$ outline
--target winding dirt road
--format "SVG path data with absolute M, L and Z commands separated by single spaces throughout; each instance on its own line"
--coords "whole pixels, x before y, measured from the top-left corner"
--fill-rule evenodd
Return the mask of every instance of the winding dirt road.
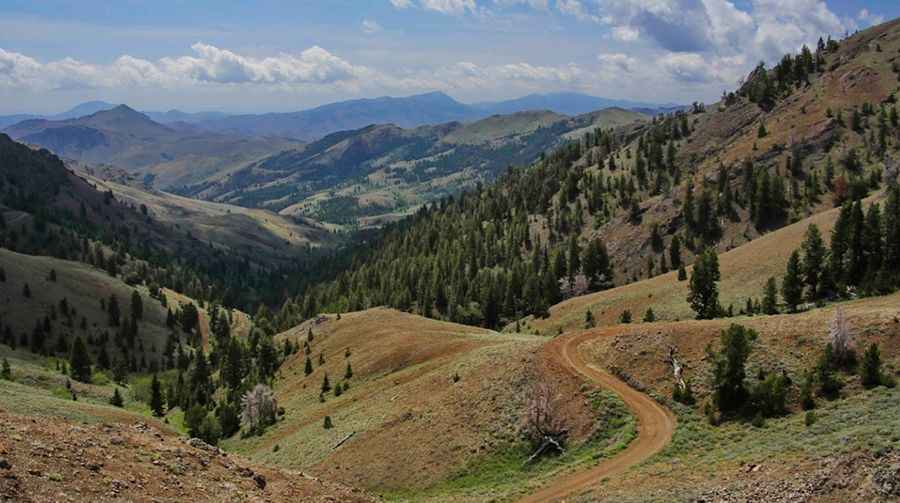
M 540 490 L 520 500 L 520 503 L 530 503 L 558 501 L 581 492 L 594 485 L 603 478 L 617 475 L 662 450 L 671 440 L 676 424 L 675 416 L 667 409 L 648 396 L 632 388 L 621 380 L 585 361 L 578 349 L 582 344 L 596 338 L 614 335 L 617 330 L 608 328 L 558 337 L 549 343 L 544 350 L 549 352 L 551 357 L 596 385 L 615 393 L 621 398 L 638 421 L 637 438 L 631 442 L 625 450 L 593 467 L 562 476 Z

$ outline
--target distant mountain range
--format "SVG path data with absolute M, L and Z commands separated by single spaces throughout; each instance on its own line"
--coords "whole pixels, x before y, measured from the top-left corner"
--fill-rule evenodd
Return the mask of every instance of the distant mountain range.
M 280 138 L 252 137 L 206 131 L 197 131 L 178 126 L 183 123 L 161 124 L 125 105 L 119 105 L 81 117 L 57 120 L 35 118 L 22 121 L 6 128 L 4 132 L 17 141 L 46 148 L 62 157 L 97 166 L 112 165 L 149 178 L 148 182 L 156 187 L 198 182 L 209 176 L 232 169 L 279 151 L 300 146 L 301 142 Z M 75 108 L 85 111 L 104 106 L 97 103 L 90 103 Z
M 675 110 L 679 105 L 646 103 L 624 100 L 617 100 L 575 93 L 534 94 L 512 100 L 463 104 L 440 91 L 405 97 L 385 97 L 344 101 L 295 112 L 231 115 L 221 112 L 188 113 L 177 110 L 162 112 L 143 112 L 150 120 L 188 131 L 205 131 L 256 137 L 277 136 L 307 141 L 313 141 L 335 132 L 362 128 L 374 124 L 392 124 L 404 128 L 438 124 L 456 121 L 469 122 L 495 115 L 503 115 L 526 111 L 549 111 L 570 116 L 575 116 L 602 109 L 613 107 L 637 111 L 648 115 Z M 25 120 L 42 119 L 60 121 L 88 115 L 101 111 L 113 109 L 116 105 L 101 101 L 93 101 L 79 105 L 68 111 L 53 116 L 21 115 L 0 116 L 0 128 L 5 128 Z

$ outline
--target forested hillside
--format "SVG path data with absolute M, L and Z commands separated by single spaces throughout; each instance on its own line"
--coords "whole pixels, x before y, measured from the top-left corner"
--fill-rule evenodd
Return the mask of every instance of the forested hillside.
M 527 314 L 541 315 L 552 304 L 569 297 L 677 269 L 705 249 L 727 250 L 800 218 L 862 197 L 898 179 L 891 157 L 900 145 L 900 127 L 895 102 L 900 64 L 895 60 L 900 44 L 900 23 L 895 21 L 859 33 L 842 41 L 821 40 L 817 47 L 784 57 L 773 69 L 756 68 L 741 87 L 709 107 L 696 103 L 691 110 L 661 117 L 644 126 L 590 131 L 527 168 L 512 170 L 496 183 L 455 198 L 448 198 L 384 232 L 383 236 L 356 255 L 354 267 L 285 306 L 285 319 L 299 319 L 321 310 L 343 310 L 385 304 L 431 316 L 494 327 Z

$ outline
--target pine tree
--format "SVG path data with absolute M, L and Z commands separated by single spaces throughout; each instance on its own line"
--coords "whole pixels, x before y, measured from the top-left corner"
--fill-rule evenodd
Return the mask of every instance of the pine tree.
M 775 277 L 770 277 L 767 282 L 765 287 L 762 305 L 763 312 L 768 315 L 777 314 L 778 311 L 777 306 L 777 285 Z
M 697 319 L 712 319 L 718 316 L 721 310 L 718 299 L 718 282 L 720 278 L 720 274 L 717 255 L 714 248 L 708 248 L 696 258 L 690 281 L 688 301 L 695 312 Z
M 679 281 L 683 281 L 687 279 L 687 275 L 685 267 L 683 263 L 679 265 L 677 275 L 677 280 Z
M 117 297 L 115 295 L 111 295 L 109 300 L 107 303 L 107 310 L 108 314 L 109 326 L 116 327 L 120 326 L 120 311 Z
M 311 360 L 309 356 L 307 354 L 305 365 L 305 370 L 304 368 L 305 375 L 309 375 L 313 372 L 313 368 Z
M 352 367 L 350 362 L 348 360 L 345 372 L 345 379 L 350 380 L 353 376 L 353 372 Z
M 114 388 L 114 392 L 109 401 L 110 405 L 117 407 L 121 407 L 120 408 L 124 406 L 124 401 L 119 391 L 118 387 Z
M 160 383 L 156 374 L 154 373 L 152 377 L 151 386 L 151 392 L 150 407 L 154 416 L 161 417 L 165 415 L 164 406 L 164 400 Z
M 84 343 L 81 337 L 76 337 L 73 343 L 70 355 L 69 363 L 71 370 L 71 376 L 75 379 L 81 382 L 87 383 L 91 383 L 91 361 Z
M 0 367 L 0 379 L 8 380 L 12 380 L 12 374 L 11 367 L 8 360 L 4 356 L 2 363 L 2 367 Z
M 131 315 L 133 319 L 137 320 L 141 320 L 143 316 L 143 305 L 141 295 L 137 291 L 133 291 L 131 299 Z
M 756 332 L 739 325 L 733 324 L 726 330 L 722 331 L 720 338 L 721 348 L 717 354 L 711 348 L 707 348 L 707 356 L 709 361 L 713 362 L 713 390 L 714 401 L 720 411 L 728 412 L 737 410 L 743 406 L 748 394 L 744 381 L 746 375 L 745 364 L 752 350 L 751 344 L 757 337 Z
M 593 291 L 608 289 L 612 286 L 612 265 L 605 244 L 599 239 L 593 239 L 586 247 L 582 264 L 584 274 L 588 281 L 588 290 Z
M 864 355 L 863 358 L 861 373 L 861 379 L 862 383 L 865 387 L 870 388 L 877 386 L 883 383 L 884 379 L 881 368 L 881 358 L 878 346 L 873 342 Z
M 803 287 L 802 278 L 802 264 L 800 260 L 799 254 L 796 250 L 790 255 L 782 285 L 782 293 L 785 303 L 790 311 L 796 311 L 797 306 L 802 302 Z
M 568 249 L 568 276 L 571 282 L 578 274 L 581 269 L 580 258 L 580 249 L 575 235 L 572 235 L 569 240 Z
M 323 428 L 327 430 L 328 429 L 332 429 L 333 425 L 332 420 L 330 416 L 325 416 L 323 424 Z
M 675 235 L 672 239 L 669 250 L 669 257 L 670 265 L 673 269 L 676 268 L 681 269 L 682 265 L 681 254 L 681 240 L 679 236 Z
M 326 393 L 331 390 L 331 385 L 330 385 L 327 372 L 323 375 L 323 379 L 321 387 L 321 391 L 323 394 Z
M 656 321 L 656 316 L 652 308 L 653 307 L 648 307 L 644 315 L 643 320 L 645 322 L 652 322 Z
M 825 272 L 826 266 L 825 260 L 827 252 L 820 232 L 818 228 L 814 223 L 808 227 L 802 247 L 803 251 L 802 271 L 803 275 L 803 281 L 806 287 L 806 296 L 809 301 L 813 301 L 819 298 L 822 293 L 820 288 L 821 278 Z

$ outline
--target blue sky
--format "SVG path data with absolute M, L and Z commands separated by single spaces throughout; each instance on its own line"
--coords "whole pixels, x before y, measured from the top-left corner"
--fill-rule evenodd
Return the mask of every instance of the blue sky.
M 742 0 L 267 0 L 248 1 L 126 0 L 112 1 L 0 0 L 0 113 L 59 111 L 91 98 L 124 103 L 143 109 L 219 110 L 245 112 L 297 110 L 336 100 L 441 90 L 465 102 L 511 98 L 534 92 L 577 91 L 601 96 L 659 102 L 711 101 L 738 82 L 759 60 L 769 61 L 827 34 L 835 36 L 900 16 L 900 1 Z

